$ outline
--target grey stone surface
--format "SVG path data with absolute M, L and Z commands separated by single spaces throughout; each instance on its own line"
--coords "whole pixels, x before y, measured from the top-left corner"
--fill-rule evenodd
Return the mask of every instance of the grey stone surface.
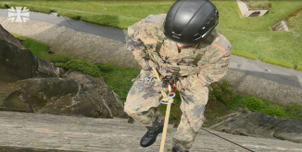
M 7 71 L 5 72 L 1 72 L 0 75 L 0 81 L 5 82 L 12 82 L 21 79 L 32 78 L 36 76 L 35 70 L 36 72 L 37 70 L 37 63 L 36 59 L 29 50 L 24 47 L 19 41 L 0 25 L 0 67 L 1 71 Z
M 250 136 L 256 137 L 275 138 L 283 140 L 287 140 L 292 141 L 298 143 L 302 143 L 302 119 L 283 119 L 266 115 L 261 112 L 253 112 L 255 113 L 249 112 L 247 113 L 248 110 L 244 109 L 245 110 L 237 110 L 227 115 L 216 120 L 207 125 L 210 128 L 215 130 L 224 132 L 232 134 Z
M 71 151 L 87 151 L 91 152 L 95 151 L 102 152 L 154 152 L 159 151 L 161 136 L 160 135 L 154 145 L 147 148 L 143 148 L 139 146 L 139 142 L 142 135 L 146 132 L 146 128 L 142 124 L 135 122 L 132 124 L 127 123 L 127 119 L 121 119 L 117 118 L 111 119 L 99 119 L 83 117 L 57 116 L 46 114 L 18 113 L 16 112 L 0 112 L 0 147 L 17 147 L 43 149 L 47 149 Z M 231 135 L 210 130 L 212 132 L 220 136 L 247 148 L 253 151 L 262 152 L 302 152 L 302 145 L 293 142 L 261 138 Z M 213 135 L 206 131 L 201 130 L 198 135 L 193 147 L 190 152 L 198 152 L 202 151 L 213 152 L 219 152 L 223 151 L 234 152 L 246 152 L 247 150 L 223 139 Z M 169 125 L 165 146 L 165 151 L 168 151 L 171 145 L 172 136 L 176 129 Z

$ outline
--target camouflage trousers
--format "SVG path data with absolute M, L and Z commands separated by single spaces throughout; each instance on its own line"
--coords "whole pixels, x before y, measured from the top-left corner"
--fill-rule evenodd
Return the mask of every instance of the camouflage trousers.
M 208 100 L 208 88 L 201 85 L 198 80 L 190 79 L 181 79 L 177 86 L 179 90 L 182 102 L 180 106 L 182 113 L 180 123 L 174 136 L 172 145 L 177 147 L 181 150 L 186 150 L 191 148 L 193 142 L 205 119 L 204 114 L 205 106 Z M 163 86 L 163 81 L 158 81 L 155 77 L 151 72 L 147 71 L 141 70 L 138 80 L 135 81 L 128 94 L 124 108 L 125 112 L 134 119 L 142 123 L 150 130 L 156 130 L 159 125 L 164 122 L 164 118 L 161 114 L 156 107 L 160 105 L 159 99 L 161 96 L 161 90 L 168 91 L 168 88 Z

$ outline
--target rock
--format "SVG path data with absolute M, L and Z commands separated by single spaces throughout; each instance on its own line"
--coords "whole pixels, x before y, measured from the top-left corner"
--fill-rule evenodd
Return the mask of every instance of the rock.
M 38 64 L 37 77 L 59 77 L 59 76 L 64 74 L 65 71 L 61 68 L 57 67 L 51 62 L 38 58 L 38 60 L 37 58 Z
M 121 100 L 117 94 L 108 87 L 102 78 L 99 78 L 93 77 L 89 75 L 83 74 L 80 72 L 72 70 L 69 70 L 64 76 L 64 77 L 71 78 L 80 82 L 80 83 L 84 84 L 88 87 L 98 92 L 101 96 L 100 96 L 104 102 L 109 108 L 114 118 L 115 117 L 120 117 L 127 118 L 127 114 L 125 113 L 123 109 L 123 105 Z
M 0 110 L 13 111 L 18 111 L 40 113 L 45 113 L 82 116 L 108 118 L 117 117 L 127 117 L 127 114 L 123 110 L 123 105 L 119 97 L 107 86 L 102 78 L 97 78 L 81 73 L 82 72 L 71 71 L 65 74 L 65 78 L 61 78 L 65 72 L 62 68 L 58 68 L 52 63 L 32 55 L 32 53 L 21 44 L 19 40 L 10 34 L 0 26 L 0 86 Z
M 8 32 L 0 25 L 0 71 L 1 69 L 0 76 L 0 81 L 5 82 L 12 82 L 23 79 L 32 78 L 36 76 L 36 72 L 38 67 L 37 64 L 37 59 L 36 57 L 32 55 L 32 53 L 21 44 L 18 39 L 13 36 Z
M 52 102 L 50 102 L 40 110 L 39 109 L 38 113 L 47 113 L 61 115 L 65 115 L 82 116 L 100 118 L 111 118 L 113 117 L 109 108 L 104 102 L 100 96 L 96 91 L 89 88 L 87 86 L 81 85 L 80 89 L 77 95 L 73 96 L 70 94 L 63 96 L 62 96 L 58 99 Z
M 266 115 L 261 112 L 254 112 L 256 113 L 249 112 L 245 112 L 241 111 L 237 111 L 217 120 L 220 123 L 213 123 L 207 126 L 208 127 L 215 130 L 233 134 L 258 137 L 275 138 L 292 141 L 295 142 L 302 143 L 302 119 L 283 119 Z
M 15 83 L 5 84 L 7 91 L 7 96 L 0 105 L 1 109 L 5 110 L 30 112 L 39 113 L 45 113 L 61 115 L 68 115 L 83 116 L 99 118 L 128 117 L 123 110 L 123 104 L 119 98 L 104 82 L 101 78 L 95 78 L 77 71 L 73 71 L 66 75 L 75 78 L 36 78 L 20 80 Z

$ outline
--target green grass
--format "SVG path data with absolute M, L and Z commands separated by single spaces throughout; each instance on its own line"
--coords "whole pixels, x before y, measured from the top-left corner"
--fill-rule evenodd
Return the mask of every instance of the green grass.
M 250 18 L 242 17 L 236 1 L 223 1 L 213 0 L 212 2 L 216 5 L 220 13 L 220 22 L 217 28 L 220 31 L 227 37 L 232 44 L 234 50 L 239 51 L 232 54 L 253 59 L 258 55 L 258 59 L 268 58 L 281 61 L 282 62 L 289 62 L 295 65 L 302 65 L 302 51 L 296 51 L 302 49 L 302 43 L 300 43 L 302 24 L 302 15 L 301 11 L 298 11 L 288 19 L 291 30 L 290 32 L 279 31 L 275 32 L 271 30 L 271 26 L 296 10 L 302 7 L 302 3 L 299 1 L 269 1 L 272 3 L 272 7 L 267 14 L 262 17 L 256 17 Z M 155 2 L 153 1 L 129 1 L 125 0 L 121 1 L 81 1 L 77 0 L 71 1 L 43 1 L 39 0 L 25 1 L 4 1 L 0 2 L 0 6 L 4 7 L 4 4 L 10 4 L 13 2 L 14 4 L 39 7 L 54 10 L 58 13 L 78 19 L 80 16 L 82 20 L 96 24 L 126 29 L 127 27 L 151 14 L 155 14 L 166 13 L 174 1 L 169 1 L 159 0 Z M 248 54 L 254 54 L 251 58 Z
M 277 60 L 267 58 L 263 58 L 262 61 L 263 62 L 265 62 L 271 64 L 276 65 L 287 68 L 292 68 L 295 66 L 293 64 L 288 62 L 284 62 Z
M 115 66 L 101 63 L 96 63 L 95 65 L 99 68 L 101 75 L 106 83 L 112 90 L 118 94 L 124 104 L 125 100 L 126 102 L 126 97 L 133 83 L 131 80 L 134 78 L 136 78 L 140 72 L 140 70 L 136 69 L 120 67 Z
M 302 71 L 302 65 L 297 65 L 295 69 L 301 71 Z
M 65 63 L 66 62 L 72 59 L 71 58 L 69 55 L 68 55 L 62 52 L 59 52 L 54 54 L 50 54 L 50 48 L 49 46 L 45 44 L 32 39 L 15 34 L 12 35 L 21 40 L 22 40 L 22 44 L 28 49 L 32 52 L 32 54 L 42 59 L 48 60 L 48 61 L 56 63 L 61 62 Z
M 243 57 L 254 60 L 258 59 L 258 55 L 251 54 L 246 52 L 243 52 L 232 50 L 232 55 L 235 55 Z
M 45 44 L 34 40 L 29 38 L 25 37 L 15 34 L 12 35 L 14 36 L 22 41 L 22 43 L 25 47 L 31 51 L 33 55 L 40 57 L 40 55 L 42 52 L 46 52 L 46 53 L 50 51 L 50 47 L 49 46 Z

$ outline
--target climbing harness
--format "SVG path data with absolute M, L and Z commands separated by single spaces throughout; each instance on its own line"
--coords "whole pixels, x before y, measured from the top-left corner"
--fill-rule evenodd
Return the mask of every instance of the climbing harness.
M 168 105 L 168 104 L 172 104 L 173 103 L 173 99 L 172 102 L 170 99 L 172 99 L 175 97 L 176 93 L 175 93 L 177 88 L 176 87 L 173 82 L 169 82 L 168 84 L 168 88 L 169 92 L 167 96 L 167 99 L 164 99 L 164 97 L 161 101 L 160 99 L 160 103 Z M 170 90 L 172 90 L 171 86 L 173 86 L 173 91 Z M 164 101 L 168 101 L 169 102 L 164 102 Z
M 162 136 L 160 147 L 160 151 L 158 152 L 163 152 L 164 150 L 165 141 L 168 125 L 170 115 L 171 107 L 172 102 L 173 104 L 173 99 L 175 96 L 176 86 L 172 83 L 169 82 L 168 85 L 169 94 L 167 95 L 162 89 L 161 93 L 163 97 L 163 98 L 160 102 L 167 105 L 166 111 L 164 124 Z M 156 68 L 152 67 L 154 74 L 159 81 L 161 81 L 161 79 L 158 72 L 157 72 Z M 171 91 L 172 89 L 171 84 L 173 87 L 173 92 Z

